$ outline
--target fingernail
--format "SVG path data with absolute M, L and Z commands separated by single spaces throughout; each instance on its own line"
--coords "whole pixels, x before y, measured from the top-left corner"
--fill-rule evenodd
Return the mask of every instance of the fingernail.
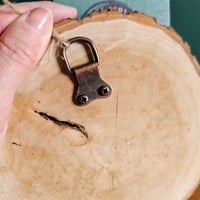
M 48 19 L 51 17 L 49 12 L 46 10 L 42 8 L 36 8 L 34 9 L 28 13 L 26 20 L 27 24 L 29 25 L 35 29 L 40 31 L 47 23 Z
M 77 17 L 78 12 L 76 8 L 72 7 L 72 11 L 73 15 L 72 13 L 73 17 L 73 18 Z

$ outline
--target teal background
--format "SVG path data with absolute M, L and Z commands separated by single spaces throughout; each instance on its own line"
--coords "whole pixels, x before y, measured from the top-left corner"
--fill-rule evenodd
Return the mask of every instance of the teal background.
M 170 24 L 170 0 L 119 0 L 119 1 L 124 3 L 134 11 L 139 11 L 147 14 L 156 18 L 158 22 L 158 23 L 163 24 L 169 26 Z M 54 1 L 63 4 L 72 6 L 77 8 L 78 10 L 78 17 L 80 18 L 87 9 L 92 5 L 98 2 L 100 2 L 103 0 L 52 0 Z M 38 0 L 9 0 L 14 3 L 21 2 L 25 2 L 36 1 Z M 0 4 L 2 4 L 2 0 L 0 0 Z
M 171 26 L 173 26 L 178 33 L 182 36 L 184 40 L 188 42 L 191 48 L 192 52 L 192 54 L 196 56 L 199 62 L 200 62 L 200 0 L 171 0 Z
M 127 6 L 134 10 L 135 10 L 146 13 L 148 15 L 156 17 L 157 21 L 162 24 L 168 25 L 169 27 L 170 23 L 170 5 L 169 1 L 171 0 L 119 0 L 122 2 L 126 3 Z M 78 10 L 78 17 L 82 16 L 85 11 L 86 11 L 88 7 L 98 2 L 101 2 L 101 0 L 55 0 L 55 2 L 61 3 L 66 5 L 70 5 L 76 7 Z

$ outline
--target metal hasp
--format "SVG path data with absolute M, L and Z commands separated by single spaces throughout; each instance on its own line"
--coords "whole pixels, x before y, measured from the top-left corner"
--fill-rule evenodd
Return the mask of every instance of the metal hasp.
M 98 68 L 99 64 L 99 59 L 96 48 L 95 47 L 93 42 L 89 39 L 85 37 L 75 37 L 73 38 L 68 40 L 67 43 L 68 45 L 63 48 L 63 54 L 66 64 L 67 71 L 74 83 L 74 92 L 73 99 L 74 103 L 80 106 L 85 105 L 96 99 L 108 97 L 111 93 L 112 89 L 111 89 L 110 85 L 103 80 L 101 79 Z M 72 44 L 73 43 L 78 43 L 82 45 L 86 51 L 88 56 L 88 63 L 86 64 L 71 68 L 67 57 L 67 50 L 68 46 Z

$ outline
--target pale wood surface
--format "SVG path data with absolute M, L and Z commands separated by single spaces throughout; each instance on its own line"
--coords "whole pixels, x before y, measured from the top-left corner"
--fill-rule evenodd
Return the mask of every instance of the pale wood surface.
M 0 173 L 0 199 L 30 200 L 61 200 L 65 199 L 82 200 L 183 200 L 188 199 L 198 182 L 200 175 L 200 150 L 199 146 L 200 126 L 199 122 L 200 116 L 200 81 L 198 73 L 198 65 L 190 54 L 188 47 L 173 30 L 157 25 L 154 20 L 139 13 L 127 16 L 123 16 L 114 12 L 109 13 L 98 13 L 81 21 L 66 21 L 61 24 L 57 25 L 57 30 L 63 37 L 67 39 L 77 36 L 85 36 L 93 40 L 98 50 L 100 57 L 100 72 L 103 78 L 111 84 L 113 92 L 110 98 L 95 101 L 84 107 L 78 107 L 71 102 L 73 87 L 72 81 L 61 71 L 56 58 L 56 50 L 58 46 L 53 41 L 47 52 L 38 66 L 23 83 L 16 94 L 13 109 L 10 118 L 8 134 L 5 144 L 1 146 Z M 59 126 L 49 120 L 45 119 L 34 111 L 46 113 L 60 120 L 71 121 L 84 126 L 88 134 L 88 138 L 79 131 L 66 127 Z M 81 50 L 79 45 L 75 46 L 70 50 L 71 63 L 74 65 L 85 60 L 85 53 Z

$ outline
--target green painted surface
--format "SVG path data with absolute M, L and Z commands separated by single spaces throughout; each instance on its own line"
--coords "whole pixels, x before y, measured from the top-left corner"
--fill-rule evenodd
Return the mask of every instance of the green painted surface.
M 120 2 L 124 3 L 130 8 L 135 11 L 139 11 L 147 14 L 148 15 L 155 17 L 157 19 L 158 23 L 163 24 L 169 26 L 170 24 L 170 0 L 121 0 Z M 77 8 L 78 10 L 78 17 L 80 18 L 87 9 L 91 6 L 98 2 L 103 2 L 100 0 L 52 0 L 54 1 L 63 4 L 72 6 Z M 37 0 L 10 0 L 10 1 L 15 3 L 22 2 L 39 1 Z M 0 0 L 0 4 L 2 4 L 2 0 Z M 113 2 L 116 0 L 109 0 Z
M 156 17 L 157 21 L 162 24 L 169 25 L 170 25 L 170 0 L 120 0 L 133 10 L 137 10 L 138 11 L 143 12 L 151 16 Z M 78 10 L 78 17 L 81 17 L 86 10 L 91 6 L 96 3 L 102 1 L 94 0 L 55 0 L 55 2 L 61 3 L 66 5 L 70 5 L 76 7 Z
M 197 58 L 200 62 L 200 0 L 171 0 L 171 24 L 175 29 L 183 38 L 184 40 L 188 42 L 191 47 L 192 52 Z

